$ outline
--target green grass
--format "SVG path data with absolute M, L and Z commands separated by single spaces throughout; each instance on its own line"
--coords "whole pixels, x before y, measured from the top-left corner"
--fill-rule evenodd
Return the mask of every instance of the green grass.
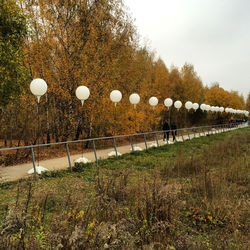
M 17 182 L 5 183 L 0 184 L 0 221 L 1 225 L 0 244 L 3 248 L 50 249 L 102 249 L 106 248 L 115 249 L 248 249 L 248 243 L 249 173 L 248 169 L 250 161 L 249 157 L 250 128 L 245 128 L 224 133 L 198 138 L 183 142 L 124 155 L 99 161 L 98 165 L 94 163 L 76 166 L 71 173 L 67 170 L 45 173 L 37 180 L 21 180 Z

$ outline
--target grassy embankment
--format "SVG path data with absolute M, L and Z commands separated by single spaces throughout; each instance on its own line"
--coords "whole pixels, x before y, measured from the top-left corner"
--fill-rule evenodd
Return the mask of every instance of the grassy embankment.
M 124 155 L 116 159 L 101 160 L 98 165 L 90 164 L 75 167 L 74 172 L 64 171 L 46 173 L 38 180 L 23 180 L 18 182 L 2 184 L 0 188 L 0 221 L 1 225 L 0 246 L 4 249 L 12 248 L 41 249 L 137 249 L 248 249 L 249 205 L 249 172 L 248 168 L 250 161 L 250 127 L 220 134 L 195 139 L 172 145 Z

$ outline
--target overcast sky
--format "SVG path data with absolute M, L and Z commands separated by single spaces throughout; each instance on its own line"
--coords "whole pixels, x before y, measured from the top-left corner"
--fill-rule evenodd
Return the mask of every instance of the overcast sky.
M 172 65 L 180 67 L 186 62 L 193 64 L 197 73 L 201 78 L 204 84 L 210 85 L 213 82 L 219 82 L 220 86 L 227 90 L 237 90 L 246 97 L 250 89 L 250 0 L 124 0 L 125 5 L 128 7 L 131 15 L 135 20 L 135 25 L 141 37 L 141 44 L 148 40 L 150 45 L 151 49 L 156 51 L 158 56 L 160 56 L 168 67 Z

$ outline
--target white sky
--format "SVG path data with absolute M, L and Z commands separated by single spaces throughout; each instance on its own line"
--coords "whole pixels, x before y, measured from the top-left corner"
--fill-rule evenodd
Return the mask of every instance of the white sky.
M 124 0 L 124 4 L 128 7 L 131 15 L 135 20 L 135 25 L 141 37 L 141 44 L 144 45 L 145 41 L 149 41 L 150 46 L 164 61 L 168 68 L 173 65 L 180 67 L 186 62 L 193 64 L 197 73 L 201 78 L 204 84 L 209 86 L 213 82 L 219 82 L 220 86 L 227 90 L 235 90 L 243 94 L 245 98 L 250 90 L 250 0 Z

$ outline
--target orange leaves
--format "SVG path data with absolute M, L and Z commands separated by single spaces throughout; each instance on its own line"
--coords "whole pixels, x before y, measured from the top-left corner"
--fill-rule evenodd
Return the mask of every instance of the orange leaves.
M 244 109 L 245 105 L 244 100 L 237 92 L 232 92 L 234 91 L 229 92 L 225 90 L 222 88 L 216 86 L 209 89 L 206 93 L 205 98 L 205 102 L 210 104 L 212 106 L 218 106 L 229 107 L 237 109 Z
M 173 101 L 180 100 L 184 103 L 189 101 L 227 107 L 240 108 L 244 103 L 241 97 L 236 93 L 226 91 L 220 88 L 205 88 L 191 64 L 186 64 L 180 69 L 172 66 L 169 70 L 161 59 L 156 59 L 154 53 L 145 47 L 141 48 L 138 43 L 138 36 L 131 20 L 119 0 L 97 1 L 87 1 L 83 0 L 71 1 L 53 0 L 55 1 L 39 0 L 35 1 L 36 7 L 31 0 L 23 0 L 24 8 L 29 17 L 29 24 L 32 32 L 26 42 L 25 54 L 27 67 L 30 71 L 31 79 L 37 77 L 45 79 L 48 84 L 47 103 L 42 97 L 42 105 L 41 120 L 46 121 L 44 128 L 48 127 L 53 132 L 53 136 L 64 138 L 68 137 L 75 138 L 74 134 L 77 127 L 83 126 L 82 134 L 87 135 L 89 130 L 93 128 L 93 132 L 95 136 L 109 135 L 115 132 L 120 134 L 147 131 L 161 128 L 161 120 L 168 118 L 169 113 L 163 104 L 164 98 L 171 97 Z M 86 85 L 90 90 L 90 97 L 82 106 L 75 96 L 75 90 L 80 85 Z M 183 127 L 185 114 L 183 107 L 178 113 L 175 108 L 171 108 L 171 120 Z M 114 105 L 109 98 L 110 92 L 115 89 L 121 90 L 123 97 L 121 101 L 117 106 L 115 115 Z M 190 112 L 187 119 L 200 123 L 202 118 L 206 118 L 205 113 L 198 112 Z M 129 103 L 129 95 L 135 92 L 142 98 L 135 111 L 133 105 Z M 148 103 L 150 96 L 156 96 L 159 100 L 158 106 L 153 109 Z M 23 108 L 30 101 L 30 96 L 20 100 Z M 33 110 L 30 106 L 27 110 Z

